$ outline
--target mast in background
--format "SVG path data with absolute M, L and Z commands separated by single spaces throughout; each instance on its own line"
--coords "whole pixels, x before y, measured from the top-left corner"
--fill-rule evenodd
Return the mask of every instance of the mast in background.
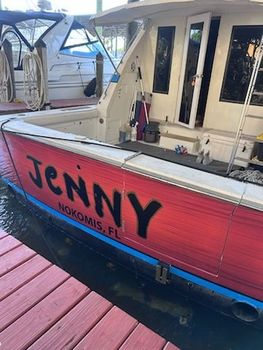
M 101 12 L 102 12 L 103 2 L 103 0 L 97 0 L 96 3 L 96 12 L 97 14 Z
M 135 33 L 137 32 L 138 28 L 138 23 L 134 21 L 128 24 L 127 31 L 127 35 L 126 42 L 128 46 L 133 38 L 134 40 Z M 140 0 L 128 0 L 128 3 L 132 3 L 137 2 Z

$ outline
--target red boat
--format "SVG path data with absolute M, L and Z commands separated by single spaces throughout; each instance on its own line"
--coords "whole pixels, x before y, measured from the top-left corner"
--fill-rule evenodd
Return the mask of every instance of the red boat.
M 263 85 L 260 77 L 263 27 L 262 18 L 263 8 L 256 1 L 201 1 L 149 1 L 126 5 L 98 15 L 94 20 L 97 25 L 117 23 L 122 19 L 151 18 L 143 27 L 129 48 L 107 90 L 101 98 L 97 107 L 38 112 L 1 118 L 0 163 L 6 165 L 0 174 L 8 185 L 22 196 L 28 203 L 36 206 L 72 234 L 94 245 L 164 284 L 168 283 L 202 303 L 249 324 L 263 327 L 263 194 L 260 152 L 260 138 L 255 138 L 262 131 L 262 97 L 252 93 L 259 92 Z M 232 70 L 237 56 L 245 64 L 253 56 L 246 73 L 252 79 L 256 73 L 256 90 L 249 91 L 249 80 L 245 84 L 236 67 L 234 87 Z M 130 121 L 131 128 L 142 128 L 145 139 L 117 144 L 119 136 L 128 138 L 129 128 L 126 123 Z M 242 136 L 236 122 L 247 120 L 248 109 L 252 111 L 257 124 L 248 121 L 249 134 Z M 152 94 L 150 107 L 146 102 L 144 89 Z M 257 167 L 253 170 L 243 170 L 248 165 Z M 146 130 L 153 136 L 150 145 Z M 234 122 L 226 119 L 233 113 Z M 219 88 L 221 92 L 220 100 L 216 92 Z M 138 90 L 143 98 L 138 100 Z M 238 152 L 243 154 L 241 161 Z M 211 76 L 202 75 L 204 71 Z

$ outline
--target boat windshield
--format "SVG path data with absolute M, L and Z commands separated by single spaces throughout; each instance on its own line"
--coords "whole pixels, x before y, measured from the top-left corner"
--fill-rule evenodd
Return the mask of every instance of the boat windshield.
M 30 19 L 32 20 L 28 20 L 17 23 L 16 26 L 17 28 L 26 40 L 27 40 L 33 47 L 36 42 L 36 41 L 56 22 L 51 20 L 35 19 Z
M 13 32 L 15 31 L 21 39 L 26 39 L 27 43 L 33 47 L 36 42 L 36 41 L 56 22 L 52 20 L 36 19 L 30 19 L 24 21 L 18 22 L 14 25 L 5 25 L 3 26 L 1 39 L 2 41 L 7 37 L 5 37 L 7 33 Z M 11 37 L 7 40 L 12 39 Z
M 91 58 L 95 59 L 97 54 L 100 52 L 106 59 L 107 56 L 102 46 L 94 36 L 89 32 L 80 24 L 78 22 L 74 21 L 70 31 L 60 51 L 63 54 L 81 57 Z
M 33 47 L 39 38 L 44 35 L 49 28 L 56 22 L 54 20 L 40 19 L 30 19 L 22 21 L 12 24 L 6 24 L 2 25 L 1 38 L 1 42 L 7 39 L 12 45 L 13 55 L 13 63 L 15 69 L 21 69 L 21 61 L 25 54 L 29 49 Z

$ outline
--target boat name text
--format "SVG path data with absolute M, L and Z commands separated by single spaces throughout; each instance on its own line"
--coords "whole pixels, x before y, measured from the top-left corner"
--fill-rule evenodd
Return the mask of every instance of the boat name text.
M 30 170 L 28 173 L 31 180 L 38 188 L 43 189 L 43 180 L 44 178 L 48 188 L 53 194 L 60 196 L 65 194 L 70 201 L 75 202 L 75 196 L 79 197 L 85 207 L 88 208 L 92 205 L 89 197 L 85 180 L 79 175 L 77 180 L 66 172 L 63 173 L 61 178 L 63 181 L 64 187 L 58 185 L 55 181 L 61 176 L 54 166 L 50 165 L 43 167 L 43 162 L 30 155 L 27 155 L 27 159 L 31 161 L 34 167 L 34 174 Z M 105 214 L 104 210 L 106 205 L 113 219 L 115 224 L 118 228 L 122 227 L 122 192 L 113 189 L 112 202 L 109 198 L 101 186 L 96 183 L 92 183 L 93 192 L 93 196 L 96 214 L 101 218 L 103 218 Z M 157 200 L 152 200 L 144 207 L 142 206 L 138 197 L 134 192 L 128 192 L 127 197 L 135 213 L 137 222 L 137 235 L 145 239 L 147 238 L 147 231 L 150 221 L 162 205 Z M 64 212 L 79 221 L 84 221 L 88 225 L 94 227 L 89 221 L 85 220 L 85 214 L 79 212 L 72 209 L 66 209 L 65 205 L 60 204 L 60 208 L 58 209 L 64 208 Z M 110 235 L 114 233 L 114 228 L 109 227 L 106 232 Z M 97 230 L 101 231 L 100 226 L 96 225 L 95 226 Z M 83 216 L 83 220 L 78 217 L 79 215 Z M 114 237 L 119 238 L 117 232 Z

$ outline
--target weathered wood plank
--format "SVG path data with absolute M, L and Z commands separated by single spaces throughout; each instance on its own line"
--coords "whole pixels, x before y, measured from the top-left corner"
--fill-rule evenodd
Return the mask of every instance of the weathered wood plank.
M 0 256 L 1 256 L 12 250 L 18 246 L 22 245 L 22 243 L 18 241 L 18 240 L 13 237 L 9 235 L 0 240 Z
M 20 350 L 24 349 L 33 350 L 42 349 L 46 350 L 95 349 L 111 350 L 115 349 L 126 350 L 138 349 L 143 350 L 180 350 L 176 346 L 161 337 L 115 306 L 113 308 L 111 303 L 70 276 L 65 272 L 52 264 L 29 248 L 23 245 L 13 237 L 8 235 L 0 229 L 0 246 L 3 254 L 0 258 L 0 314 L 0 338 L 1 350 Z
M 8 235 L 4 230 L 0 228 L 0 239 L 1 239 L 7 236 Z
M 112 306 L 112 304 L 104 298 L 94 292 L 91 292 L 76 306 L 65 316 L 60 320 L 46 333 L 31 346 L 28 350 L 50 349 L 55 350 L 68 350 L 72 349 L 105 314 Z
M 5 298 L 30 281 L 50 266 L 52 265 L 50 262 L 39 255 L 36 256 L 17 267 L 7 274 L 0 279 L 0 302 Z
M 88 294 L 89 290 L 88 288 L 74 278 L 70 278 L 39 303 L 32 308 L 25 314 L 3 331 L 0 333 L 1 345 L 1 350 L 19 350 L 26 349 L 32 344 L 61 318 Z
M 148 328 L 141 324 L 139 324 L 125 342 L 120 348 L 120 350 L 135 350 L 133 349 L 147 350 L 151 349 L 152 350 L 162 350 L 166 342 L 164 338 L 161 337 Z
M 69 278 L 68 274 L 54 265 L 49 268 L 41 273 L 35 278 L 27 284 L 19 289 L 8 297 L 3 300 L 0 304 L 1 315 L 0 324 L 0 332 L 7 327 L 22 315 L 28 311 L 33 306 L 52 292 L 56 288 Z
M 165 346 L 163 350 L 181 350 L 179 348 L 172 344 L 173 343 L 168 342 Z
M 118 349 L 121 345 L 131 333 L 138 323 L 138 321 L 120 309 L 114 306 L 106 315 L 87 335 L 74 349 L 76 350 L 93 349 L 112 349 L 110 350 Z
M 20 246 L 0 257 L 0 277 L 12 270 L 18 266 L 31 258 L 37 254 L 31 249 L 23 245 Z

